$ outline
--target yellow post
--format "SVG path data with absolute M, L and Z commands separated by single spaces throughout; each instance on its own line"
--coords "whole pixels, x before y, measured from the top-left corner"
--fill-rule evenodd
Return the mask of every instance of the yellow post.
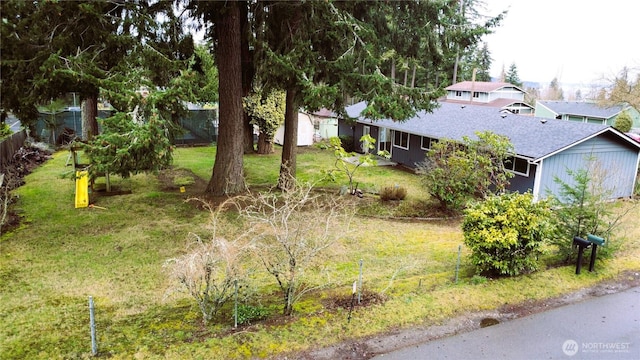
M 76 171 L 76 181 L 75 204 L 75 208 L 84 208 L 89 205 L 88 182 L 88 171 L 84 170 L 82 171 Z

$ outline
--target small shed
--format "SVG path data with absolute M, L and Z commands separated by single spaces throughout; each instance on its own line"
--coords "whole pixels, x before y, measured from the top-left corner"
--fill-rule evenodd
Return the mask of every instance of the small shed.
M 314 125 L 311 118 L 308 114 L 299 111 L 298 116 L 298 135 L 297 146 L 311 146 L 314 142 L 314 136 L 315 132 Z M 276 131 L 274 138 L 274 142 L 279 145 L 284 145 L 284 125 L 281 125 Z

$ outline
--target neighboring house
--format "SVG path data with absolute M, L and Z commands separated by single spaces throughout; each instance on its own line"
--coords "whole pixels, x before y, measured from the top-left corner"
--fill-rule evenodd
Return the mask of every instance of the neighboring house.
M 297 131 L 298 133 L 297 146 L 311 146 L 314 142 L 314 137 L 315 131 L 313 122 L 310 115 L 299 111 L 298 116 L 298 127 Z M 274 143 L 280 145 L 284 145 L 284 123 L 276 131 L 274 138 Z
M 630 116 L 633 123 L 632 128 L 640 130 L 640 112 L 632 106 L 626 105 L 621 105 L 606 107 L 602 107 L 593 102 L 575 101 L 548 101 L 540 100 L 536 102 L 535 112 L 535 116 L 543 118 L 566 120 L 587 123 L 610 125 L 614 124 L 617 117 L 622 113 L 626 111 Z
M 313 113 L 309 114 L 311 118 L 314 125 L 315 133 L 315 140 L 326 139 L 338 136 L 338 120 L 335 114 L 331 111 L 327 109 L 321 109 Z
M 574 180 L 567 174 L 568 170 L 588 169 L 590 163 L 589 158 L 595 159 L 598 166 L 606 175 L 603 180 L 607 189 L 611 191 L 611 198 L 628 197 L 633 194 L 640 157 L 640 144 L 610 126 L 550 120 L 503 113 L 494 108 L 478 106 L 443 103 L 431 113 L 422 111 L 404 122 L 389 120 L 373 121 L 359 116 L 366 104 L 362 102 L 346 108 L 347 114 L 357 120 L 351 124 L 341 119 L 339 125 L 339 135 L 349 135 L 356 139 L 367 133 L 377 140 L 378 150 L 388 150 L 391 154 L 391 160 L 412 168 L 423 159 L 433 140 L 448 139 L 461 141 L 463 136 L 474 138 L 477 131 L 488 131 L 508 137 L 515 148 L 511 171 L 516 175 L 511 180 L 510 190 L 522 192 L 531 191 L 536 199 L 559 194 L 559 186 L 553 179 L 557 177 L 568 184 Z
M 469 104 L 485 106 L 506 110 L 514 114 L 531 115 L 534 113 L 534 108 L 525 102 L 525 98 L 526 92 L 514 85 L 509 83 L 497 82 L 465 81 L 446 87 L 447 94 L 445 99 L 441 99 L 442 102 L 446 102 L 462 104 Z

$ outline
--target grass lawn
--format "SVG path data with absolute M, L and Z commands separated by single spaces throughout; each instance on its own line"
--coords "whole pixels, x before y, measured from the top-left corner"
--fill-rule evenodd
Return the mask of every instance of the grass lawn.
M 186 253 L 190 232 L 207 237 L 209 213 L 184 200 L 197 193 L 193 182 L 182 179 L 175 184 L 186 186 L 186 193 L 165 186 L 156 175 L 139 174 L 129 179 L 111 179 L 116 188 L 131 190 L 131 195 L 97 196 L 94 208 L 74 209 L 74 181 L 64 177 L 67 152 L 61 152 L 27 177 L 25 185 L 15 192 L 20 197 L 17 206 L 24 218 L 22 227 L 0 237 L 0 359 L 69 359 L 91 357 L 88 299 L 91 295 L 95 303 L 99 355 L 115 359 L 221 359 L 277 356 L 355 338 L 367 336 L 406 326 L 436 324 L 463 313 L 557 296 L 615 277 L 627 270 L 640 271 L 640 207 L 636 206 L 626 216 L 617 237 L 608 241 L 618 243 L 621 249 L 613 258 L 597 260 L 596 272 L 574 275 L 574 266 L 558 267 L 510 279 L 486 280 L 475 277 L 464 247 L 459 282 L 453 283 L 458 250 L 463 241 L 459 220 L 433 221 L 406 221 L 360 216 L 356 218 L 357 231 L 343 239 L 329 254 L 324 264 L 323 281 L 331 284 L 325 290 L 310 294 L 295 306 L 295 314 L 287 319 L 279 315 L 281 304 L 272 279 L 262 274 L 255 275 L 264 280 L 251 301 L 265 307 L 271 314 L 267 319 L 234 330 L 230 308 L 225 308 L 215 324 L 203 326 L 198 308 L 187 294 L 175 291 L 163 265 L 166 260 Z M 414 174 L 385 167 L 360 168 L 354 175 L 361 188 L 374 193 L 384 186 L 400 185 L 408 189 L 408 198 L 395 207 L 383 206 L 370 194 L 363 199 L 363 213 L 429 215 L 419 208 L 429 201 Z M 323 173 L 333 168 L 333 156 L 329 150 L 310 148 L 301 151 L 298 158 L 298 177 L 335 192 L 348 181 L 345 175 L 334 182 L 323 180 Z M 249 186 L 270 187 L 277 181 L 280 155 L 278 150 L 274 155 L 249 155 L 245 157 L 246 178 Z M 177 148 L 174 158 L 175 167 L 187 169 L 208 182 L 215 156 L 215 147 Z M 347 323 L 348 310 L 342 304 L 350 299 L 351 284 L 357 279 L 360 259 L 363 263 L 364 301 L 370 306 L 355 308 L 351 321 Z M 621 208 L 632 206 L 630 201 L 617 204 Z

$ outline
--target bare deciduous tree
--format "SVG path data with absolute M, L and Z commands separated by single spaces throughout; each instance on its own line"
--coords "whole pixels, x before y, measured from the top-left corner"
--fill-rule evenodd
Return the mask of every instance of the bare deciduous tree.
M 284 305 L 283 312 L 286 316 L 293 312 L 293 304 L 306 293 L 323 285 L 310 283 L 309 276 L 314 270 L 324 252 L 341 237 L 346 236 L 353 213 L 347 201 L 313 192 L 313 185 L 299 183 L 294 179 L 290 179 L 294 186 L 287 191 L 278 194 L 273 192 L 264 193 L 242 199 L 244 206 L 241 210 L 241 217 L 248 221 L 251 230 L 250 241 L 252 248 L 267 270 L 276 280 L 283 294 Z

